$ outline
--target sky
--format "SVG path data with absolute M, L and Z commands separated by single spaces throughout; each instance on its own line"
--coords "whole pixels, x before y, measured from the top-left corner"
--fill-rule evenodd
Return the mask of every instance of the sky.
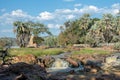
M 101 17 L 102 15 L 103 14 L 110 13 L 114 15 L 115 15 L 119 12 L 120 8 L 120 0 L 0 0 L 0 37 L 15 37 L 15 35 L 13 32 L 13 27 L 14 29 L 13 22 L 16 21 L 28 21 L 39 22 L 44 24 L 49 28 L 53 35 L 57 35 L 61 32 L 60 31 L 59 27 L 63 25 L 65 21 L 77 19 L 85 13 L 89 13 L 91 16 L 92 17 Z

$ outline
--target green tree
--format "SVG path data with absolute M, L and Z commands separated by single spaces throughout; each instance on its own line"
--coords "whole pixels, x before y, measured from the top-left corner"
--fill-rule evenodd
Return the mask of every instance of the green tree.
M 103 14 L 102 22 L 103 20 L 102 25 L 102 29 L 101 27 L 102 30 L 105 41 L 105 42 L 110 43 L 112 41 L 113 37 L 113 31 L 114 27 L 113 24 L 114 26 L 113 22 L 114 18 L 113 15 L 109 14 Z
M 42 39 L 43 38 L 39 36 L 40 34 L 45 33 L 52 35 L 48 28 L 43 24 L 39 23 L 37 23 L 29 21 L 27 22 L 16 21 L 12 24 L 15 26 L 14 31 L 16 33 L 17 41 L 20 47 L 26 47 L 28 45 L 30 38 L 31 34 L 32 35 L 35 37 L 33 41 L 38 44 L 39 43 L 44 40 Z
M 28 27 L 27 28 L 28 24 L 27 26 L 24 22 L 16 21 L 12 24 L 16 27 L 14 27 L 14 31 L 16 34 L 17 41 L 19 46 L 22 47 L 26 47 L 29 41 L 30 33 L 30 31 Z
M 58 37 L 56 36 L 47 36 L 49 37 L 45 37 L 44 40 L 44 44 L 50 47 L 57 47 L 58 45 Z
M 120 40 L 120 13 L 119 13 L 115 16 L 114 25 L 114 29 L 113 30 L 114 34 L 113 38 L 113 42 L 119 42 Z
M 91 26 L 91 19 L 89 14 L 84 14 L 80 19 L 78 23 L 80 24 L 78 24 L 79 26 L 79 33 L 78 33 L 80 37 L 80 39 L 79 37 L 80 43 L 86 43 L 86 35 Z
M 60 44 L 65 45 L 72 44 L 85 43 L 86 41 L 86 37 L 85 36 L 87 33 L 89 29 L 91 24 L 90 15 L 88 14 L 84 14 L 84 15 L 79 18 L 79 19 L 72 21 L 68 21 L 64 23 L 64 30 L 62 27 L 62 30 L 59 36 L 59 40 Z

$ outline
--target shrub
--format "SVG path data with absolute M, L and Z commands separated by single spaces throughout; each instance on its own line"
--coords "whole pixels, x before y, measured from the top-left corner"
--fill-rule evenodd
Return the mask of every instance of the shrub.
M 114 49 L 120 51 L 120 42 L 117 42 L 116 44 L 115 42 Z

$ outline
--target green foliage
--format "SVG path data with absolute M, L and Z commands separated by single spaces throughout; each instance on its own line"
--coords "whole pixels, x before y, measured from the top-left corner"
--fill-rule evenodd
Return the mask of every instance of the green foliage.
M 73 55 L 82 54 L 109 54 L 110 52 L 111 51 L 101 50 L 96 49 L 92 48 L 94 49 L 90 48 L 83 48 L 85 49 L 81 49 L 80 51 L 75 51 L 72 53 Z
M 40 41 L 39 36 L 39 34 L 44 33 L 44 32 L 50 34 L 51 36 L 51 34 L 46 26 L 40 23 L 29 22 L 31 21 L 27 22 L 16 21 L 12 24 L 16 27 L 14 27 L 14 31 L 16 34 L 17 41 L 19 46 L 22 47 L 26 47 L 28 45 L 30 38 L 31 35 L 33 35 L 37 38 L 34 39 L 34 42 L 39 43 Z M 38 38 L 39 40 L 37 40 Z
M 117 42 L 116 44 L 115 42 L 114 49 L 120 51 L 120 42 Z
M 16 21 L 12 24 L 16 27 L 14 27 L 14 31 L 16 34 L 17 42 L 20 47 L 26 47 L 29 41 L 30 35 L 30 30 L 27 24 L 23 22 L 17 21 Z
M 58 45 L 58 40 L 57 36 L 47 36 L 49 37 L 45 37 L 44 40 L 44 44 L 48 46 L 49 47 L 57 47 Z
M 12 44 L 12 40 L 11 40 L 7 38 L 0 38 L 0 47 L 1 49 L 6 46 L 11 46 Z
M 85 43 L 92 45 L 90 46 L 95 47 L 99 45 L 99 43 L 111 43 L 120 41 L 120 16 L 114 16 L 111 14 L 103 14 L 102 18 L 101 19 L 97 18 L 90 18 L 90 15 L 88 14 L 84 14 L 84 15 L 80 17 L 80 18 L 73 21 L 68 21 L 64 23 L 64 26 L 61 26 L 61 33 L 59 35 L 59 44 L 63 45 L 67 46 L 65 45 L 74 44 L 87 44 Z
M 73 21 L 68 21 L 64 23 L 64 27 L 65 25 L 64 30 L 63 28 L 59 36 L 59 44 L 64 45 L 73 44 L 77 43 L 75 44 L 82 43 L 86 43 L 86 37 L 85 37 L 87 32 L 88 32 L 90 25 L 91 25 L 90 16 L 89 14 L 84 14 L 84 15 L 80 17 L 80 19 Z
M 42 37 L 34 36 L 33 41 L 33 43 L 39 44 L 43 42 L 44 40 Z
M 17 55 L 17 56 L 21 55 L 32 54 L 36 56 L 49 55 L 55 55 L 60 54 L 64 52 L 62 49 L 56 48 L 45 49 L 33 48 L 19 48 L 17 49 L 11 49 L 10 52 L 11 55 Z

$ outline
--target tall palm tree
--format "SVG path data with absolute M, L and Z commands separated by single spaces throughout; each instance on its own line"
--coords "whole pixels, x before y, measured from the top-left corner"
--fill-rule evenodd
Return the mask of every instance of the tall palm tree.
M 103 26 L 102 27 L 103 35 L 106 43 L 107 42 L 108 43 L 112 41 L 113 37 L 113 28 L 114 28 L 113 24 L 114 26 L 113 22 L 114 18 L 113 15 L 109 14 L 103 14 L 102 22 L 103 20 L 102 24 Z
M 80 38 L 80 42 L 86 43 L 86 35 L 90 26 L 90 22 L 91 24 L 90 19 L 90 14 L 85 14 L 80 18 L 79 23 L 79 31 L 80 29 L 79 34 Z

